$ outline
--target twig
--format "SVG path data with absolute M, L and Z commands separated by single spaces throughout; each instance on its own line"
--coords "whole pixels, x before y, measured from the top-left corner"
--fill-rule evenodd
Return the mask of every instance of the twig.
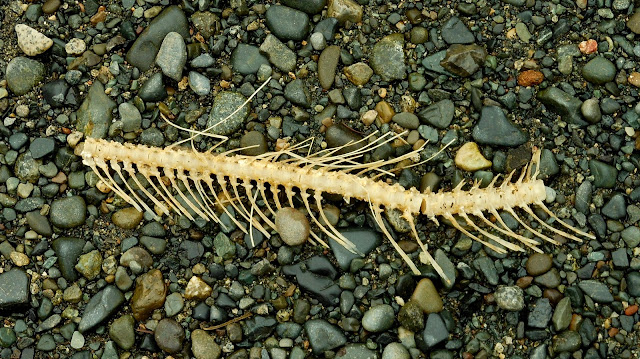
M 238 317 L 232 319 L 224 323 L 217 325 L 209 327 L 207 327 L 201 326 L 201 329 L 208 331 L 215 330 L 224 327 L 228 325 L 245 319 L 251 316 L 252 315 L 251 311 L 246 313 Z

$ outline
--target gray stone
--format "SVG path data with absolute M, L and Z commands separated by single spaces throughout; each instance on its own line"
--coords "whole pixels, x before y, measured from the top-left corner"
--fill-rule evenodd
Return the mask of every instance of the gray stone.
M 147 102 L 155 102 L 164 100 L 167 96 L 167 92 L 164 85 L 163 80 L 162 73 L 156 73 L 146 80 L 146 81 L 139 90 L 138 95 L 143 100 Z
M 438 102 L 426 108 L 418 113 L 418 117 L 422 123 L 431 125 L 437 128 L 442 129 L 448 128 L 453 119 L 455 110 L 454 103 L 450 100 L 446 99 Z
M 598 99 L 594 98 L 591 98 L 584 101 L 581 106 L 581 112 L 583 116 L 589 123 L 593 124 L 597 123 L 601 120 L 602 116 L 600 108 Z
M 321 12 L 324 8 L 326 6 L 327 0 L 282 0 L 281 3 L 285 5 L 305 12 L 309 14 L 317 14 Z
M 140 113 L 136 106 L 129 102 L 122 102 L 118 107 L 118 111 L 123 125 L 122 130 L 125 132 L 131 132 L 139 130 L 141 127 L 142 118 Z
M 290 101 L 295 105 L 301 106 L 305 108 L 311 108 L 311 96 L 307 87 L 304 82 L 300 79 L 296 79 L 287 84 L 285 88 L 284 95 L 286 99 Z
M 89 90 L 87 96 L 77 112 L 77 117 L 76 128 L 85 134 L 85 137 L 104 138 L 107 133 L 112 120 L 112 111 L 116 108 L 116 103 L 105 94 L 103 84 L 99 81 L 95 81 Z
M 364 315 L 362 319 L 362 325 L 364 329 L 370 332 L 381 332 L 386 330 L 390 328 L 393 324 L 395 318 L 395 314 L 393 309 L 390 305 L 386 304 L 382 304 L 373 307 L 368 310 Z
M 368 348 L 366 344 L 348 344 L 338 352 L 336 356 L 337 359 L 369 359 L 378 358 L 378 354 L 370 349 Z
M 611 303 L 614 299 L 607 286 L 603 283 L 599 282 L 595 280 L 583 280 L 578 283 L 579 288 L 587 295 L 596 302 L 601 303 Z
M 25 272 L 21 269 L 13 268 L 4 273 L 0 274 L 0 313 L 16 310 L 20 310 L 29 305 L 29 278 Z
M 404 50 L 404 36 L 401 34 L 392 34 L 384 37 L 375 44 L 371 52 L 370 61 L 371 66 L 375 73 L 380 76 L 383 81 L 388 81 L 404 79 L 406 76 L 406 70 Z
M 640 272 L 636 271 L 634 271 L 629 273 L 626 277 L 628 294 L 632 296 L 633 297 L 640 298 Z
M 127 53 L 126 58 L 127 62 L 143 71 L 150 69 L 154 62 L 161 45 L 166 35 L 171 32 L 176 32 L 185 38 L 189 38 L 189 24 L 185 15 L 178 6 L 173 5 L 167 7 L 157 16 L 153 19 L 149 25 L 136 40 Z
M 5 74 L 6 75 L 7 85 L 12 92 L 18 96 L 23 95 L 30 91 L 34 86 L 41 82 L 45 74 L 45 67 L 41 62 L 24 57 L 17 57 L 11 60 L 7 66 Z
M 272 64 L 281 70 L 288 73 L 294 71 L 296 66 L 296 54 L 273 35 L 269 33 L 260 47 L 261 52 L 267 55 L 267 57 Z
M 85 241 L 79 238 L 69 237 L 61 237 L 52 242 L 52 247 L 55 252 L 58 259 L 57 261 L 59 269 L 63 277 L 69 281 L 74 281 L 78 278 L 75 268 L 75 264 L 82 253 Z
M 379 246 L 382 240 L 379 234 L 372 230 L 357 228 L 349 228 L 345 229 L 341 229 L 340 233 L 352 242 L 355 246 L 357 251 L 366 255 Z M 334 255 L 339 266 L 344 270 L 349 270 L 352 260 L 360 257 L 359 255 L 351 252 L 343 246 L 331 238 L 329 238 L 329 245 Z
M 611 198 L 605 205 L 602 209 L 602 214 L 609 218 L 614 219 L 623 219 L 626 215 L 626 204 L 624 196 L 619 193 L 615 193 Z
M 190 71 L 188 79 L 189 79 L 189 83 L 190 87 L 197 95 L 201 96 L 205 96 L 209 94 L 211 89 L 211 84 L 209 79 L 205 76 L 199 73 L 194 71 Z
M 299 41 L 303 40 L 307 37 L 309 30 L 309 17 L 306 13 L 286 6 L 276 5 L 271 5 L 265 14 L 266 22 L 267 26 L 275 36 L 284 41 L 290 40 Z
M 244 96 L 239 93 L 226 91 L 222 91 L 215 97 L 207 124 L 207 128 L 214 126 L 210 131 L 212 133 L 222 135 L 229 135 L 240 129 L 249 113 L 249 106 L 245 106 L 232 116 L 228 118 L 227 117 L 236 111 L 239 107 L 243 105 L 246 100 Z
M 524 292 L 520 287 L 516 286 L 501 286 L 495 291 L 494 295 L 497 305 L 501 308 L 510 311 L 520 311 L 524 308 L 525 304 L 524 299 Z
M 176 32 L 169 32 L 165 37 L 157 54 L 156 59 L 156 63 L 162 70 L 165 75 L 177 81 L 182 80 L 182 69 L 186 63 L 187 57 L 186 46 L 182 35 Z
M 613 81 L 615 77 L 616 73 L 616 68 L 614 64 L 609 60 L 601 56 L 597 56 L 592 59 L 583 67 L 582 72 L 583 77 L 588 81 L 597 84 L 602 84 Z
M 125 300 L 124 296 L 115 286 L 109 285 L 92 297 L 86 306 L 80 322 L 77 329 L 82 333 L 89 331 L 116 312 Z
M 443 26 L 441 30 L 442 38 L 449 44 L 470 44 L 476 41 L 473 35 L 466 26 L 459 18 L 454 16 L 449 19 Z
M 132 315 L 126 314 L 119 318 L 115 319 L 112 323 L 109 328 L 109 337 L 121 348 L 125 350 L 131 349 L 135 343 L 135 334 L 134 329 L 135 321 Z
M 480 68 L 484 63 L 487 53 L 484 48 L 476 44 L 465 45 L 455 44 L 450 46 L 445 55 L 440 64 L 443 68 L 452 73 L 462 77 L 466 77 L 470 76 L 480 69 Z
M 589 168 L 591 173 L 594 177 L 593 185 L 597 188 L 613 188 L 616 183 L 618 171 L 615 167 L 600 161 L 593 159 L 589 161 Z
M 542 298 L 537 300 L 534 307 L 531 311 L 528 316 L 528 326 L 534 328 L 542 329 L 546 328 L 548 323 L 551 318 L 552 314 L 552 308 L 549 299 L 545 298 Z
M 304 325 L 305 331 L 309 341 L 309 343 L 313 351 L 316 355 L 339 347 L 345 344 L 347 340 L 342 330 L 334 326 L 323 319 L 313 319 L 308 321 Z
M 425 329 L 421 335 L 419 339 L 421 339 L 418 345 L 422 350 L 427 351 L 434 347 L 445 340 L 449 338 L 449 332 L 442 318 L 438 313 L 432 313 L 428 315 L 426 324 Z
M 562 116 L 563 120 L 569 123 L 580 125 L 585 125 L 586 123 L 581 116 L 581 110 L 582 102 L 577 98 L 555 87 L 550 87 L 538 92 L 537 99 L 554 112 Z
M 73 228 L 84 224 L 86 216 L 86 205 L 82 196 L 72 196 L 55 200 L 52 202 L 50 212 L 50 221 L 54 226 L 65 229 Z
M 269 65 L 269 60 L 261 54 L 259 48 L 251 45 L 243 44 L 239 44 L 234 50 L 231 57 L 231 65 L 234 71 L 244 75 L 257 73 L 261 65 Z M 295 53 L 293 58 L 295 63 Z
M 571 299 L 568 297 L 564 297 L 556 306 L 555 310 L 552 317 L 552 321 L 555 331 L 559 332 L 567 328 L 571 322 L 572 316 Z
M 486 106 L 482 108 L 480 119 L 474 129 L 472 135 L 475 141 L 481 144 L 516 147 L 525 143 L 528 139 L 526 133 L 517 127 L 512 122 L 508 120 L 501 108 L 494 106 Z
M 52 153 L 55 149 L 55 142 L 53 138 L 44 137 L 40 137 L 32 141 L 29 147 L 29 150 L 33 159 L 39 159 L 48 155 Z
M 165 318 L 158 323 L 154 332 L 155 340 L 159 347 L 166 352 L 171 354 L 179 352 L 182 348 L 183 342 L 185 338 L 185 331 L 179 323 L 172 319 Z

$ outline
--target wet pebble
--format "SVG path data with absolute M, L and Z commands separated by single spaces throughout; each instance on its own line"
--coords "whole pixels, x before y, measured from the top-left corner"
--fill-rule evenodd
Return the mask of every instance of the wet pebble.
M 520 311 L 525 308 L 524 292 L 520 287 L 516 286 L 501 286 L 496 290 L 494 294 L 497 305 L 501 308 L 510 311 Z
M 299 245 L 307 241 L 310 231 L 309 221 L 303 213 L 292 207 L 285 207 L 277 211 L 275 221 L 277 230 L 282 240 L 287 244 L 293 246 Z
M 390 305 L 386 304 L 382 304 L 373 307 L 364 313 L 362 320 L 362 325 L 365 330 L 372 332 L 381 332 L 386 330 L 390 328 L 393 324 L 395 315 L 393 309 Z
M 131 299 L 131 310 L 135 319 L 138 320 L 143 320 L 149 317 L 153 310 L 161 308 L 164 303 L 166 295 L 166 289 L 162 274 L 159 270 L 153 269 L 137 278 L 133 296 Z
M 157 344 L 161 349 L 170 354 L 177 353 L 181 350 L 185 337 L 185 331 L 179 323 L 172 319 L 165 318 L 159 321 L 154 332 L 154 337 Z
M 186 64 L 187 56 L 186 46 L 182 35 L 176 32 L 169 32 L 163 40 L 155 61 L 165 75 L 177 81 L 180 81 L 182 77 L 182 70 L 185 64 Z

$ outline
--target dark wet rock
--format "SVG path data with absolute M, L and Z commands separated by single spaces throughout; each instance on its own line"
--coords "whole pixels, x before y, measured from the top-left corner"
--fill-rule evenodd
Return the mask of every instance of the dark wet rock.
M 295 276 L 298 283 L 302 288 L 310 293 L 310 295 L 321 301 L 325 305 L 336 305 L 341 292 L 340 288 L 334 280 L 335 270 L 329 262 L 321 262 L 325 265 L 313 265 L 320 262 L 318 257 L 313 257 L 306 262 L 283 267 L 283 274 L 291 276 Z
M 400 308 L 398 315 L 398 320 L 402 326 L 414 332 L 418 332 L 424 328 L 424 312 L 422 308 L 416 303 L 410 300 L 405 305 Z
M 29 227 L 37 233 L 45 237 L 50 237 L 53 233 L 51 226 L 47 218 L 36 211 L 30 212 L 25 215 Z
M 317 14 L 321 12 L 324 8 L 326 6 L 327 0 L 282 0 L 281 3 L 285 5 L 305 12 L 309 14 Z
M 269 65 L 269 60 L 261 54 L 259 48 L 255 46 L 244 44 L 239 44 L 234 50 L 231 57 L 231 65 L 236 72 L 245 75 L 257 73 L 261 65 Z
M 454 44 L 447 50 L 444 58 L 440 61 L 440 65 L 446 70 L 461 77 L 466 77 L 470 76 L 480 69 L 483 64 L 487 54 L 486 50 L 482 47 L 476 44 L 466 45 Z
M 169 6 L 153 19 L 149 25 L 136 40 L 127 53 L 126 58 L 127 62 L 143 71 L 147 71 L 154 64 L 156 56 L 166 35 L 171 32 L 177 32 L 185 38 L 189 38 L 189 26 L 187 18 L 181 9 L 177 6 Z
M 82 196 L 72 196 L 55 200 L 52 202 L 50 212 L 50 221 L 54 226 L 65 229 L 73 228 L 81 225 L 84 223 L 86 216 L 86 205 Z
M 370 58 L 370 64 L 375 73 L 380 76 L 383 81 L 389 81 L 403 79 L 406 77 L 406 71 L 404 49 L 404 36 L 401 34 L 392 34 L 384 37 L 374 45 Z
M 529 327 L 542 329 L 546 328 L 548 323 L 552 316 L 552 308 L 549 299 L 545 298 L 542 298 L 537 300 L 533 309 L 529 314 L 527 323 Z
M 144 269 L 150 268 L 153 263 L 153 259 L 151 255 L 147 251 L 141 247 L 136 246 L 129 249 L 121 255 L 120 260 L 120 264 L 126 267 L 130 267 L 133 262 L 137 262 L 135 263 Z
M 109 317 L 119 309 L 120 305 L 124 303 L 125 299 L 123 294 L 114 286 L 111 285 L 104 288 L 104 289 L 93 296 L 85 308 L 80 322 L 77 329 L 82 333 L 89 331 Z
M 167 96 L 167 92 L 163 82 L 163 78 L 162 73 L 159 72 L 149 77 L 139 90 L 138 95 L 143 101 L 150 102 L 155 102 L 164 100 Z
M 435 312 L 428 315 L 424 331 L 416 336 L 416 341 L 419 348 L 426 352 L 445 340 L 449 338 L 449 332 L 441 316 Z
M 435 127 L 440 129 L 444 129 L 448 127 L 451 123 L 453 119 L 455 110 L 454 103 L 450 100 L 446 99 L 438 102 L 422 110 L 418 113 L 418 117 L 422 123 L 431 125 Z
M 162 307 L 166 297 L 166 289 L 162 273 L 158 269 L 154 269 L 137 278 L 136 284 L 131 302 L 131 308 L 133 315 L 136 320 L 144 320 L 149 317 L 154 310 Z
M 625 217 L 627 213 L 626 208 L 626 202 L 624 196 L 619 193 L 615 193 L 611 198 L 605 205 L 602 209 L 602 214 L 609 218 L 614 219 L 621 219 Z
M 565 331 L 554 337 L 552 345 L 552 350 L 556 353 L 571 353 L 576 351 L 580 349 L 582 343 L 580 334 L 574 331 Z
M 599 282 L 595 280 L 583 280 L 578 283 L 579 288 L 588 296 L 596 302 L 601 303 L 611 303 L 614 299 L 607 286 L 603 283 Z
M 312 349 L 315 354 L 320 354 L 339 347 L 345 344 L 347 340 L 341 329 L 338 328 L 323 319 L 314 319 L 306 322 L 304 326 L 306 334 L 309 339 L 309 343 Z
M 69 86 L 66 81 L 62 79 L 58 79 L 47 83 L 42 87 L 42 94 L 46 102 L 53 107 L 60 107 L 64 105 L 66 96 L 69 89 Z
M 567 93 L 556 87 L 550 87 L 538 92 L 537 99 L 554 112 L 562 116 L 563 120 L 570 123 L 578 125 L 585 125 L 586 123 L 581 116 L 581 110 L 582 102 L 577 98 Z
M 296 66 L 296 54 L 273 35 L 269 33 L 260 47 L 260 51 L 265 54 L 271 63 L 279 69 L 288 73 L 294 71 Z
M 569 297 L 565 297 L 557 304 L 552 317 L 552 321 L 555 331 L 559 332 L 567 328 L 570 324 L 572 318 L 572 314 L 571 301 Z
M 129 350 L 134 346 L 135 342 L 135 334 L 134 329 L 135 321 L 132 315 L 127 314 L 113 321 L 109 328 L 109 337 L 121 348 L 125 350 Z
M 29 305 L 29 278 L 25 272 L 22 269 L 14 268 L 4 273 L 0 274 L 0 313 L 16 310 L 20 310 Z
M 52 247 L 56 254 L 58 266 L 64 278 L 70 281 L 75 281 L 78 277 L 75 268 L 78 259 L 82 253 L 85 241 L 79 238 L 67 237 L 61 237 L 52 242 Z
M 474 43 L 475 39 L 473 35 L 466 26 L 459 18 L 454 16 L 449 19 L 443 26 L 441 30 L 442 38 L 449 44 L 469 44 Z
M 324 36 L 327 41 L 333 40 L 336 30 L 338 26 L 338 19 L 330 17 L 320 21 L 314 28 L 313 33 L 320 33 Z
M 269 336 L 273 331 L 278 323 L 275 318 L 271 317 L 256 316 L 252 318 L 245 321 L 244 334 L 250 341 L 254 342 L 263 340 Z
M 17 57 L 12 60 L 8 64 L 5 72 L 8 88 L 15 94 L 19 96 L 27 93 L 42 80 L 45 74 L 45 67 L 41 62 L 24 57 Z
M 390 305 L 386 304 L 382 304 L 370 308 L 364 315 L 362 319 L 362 325 L 364 329 L 370 332 L 381 332 L 391 328 L 394 322 L 395 316 L 394 310 Z
M 305 83 L 300 79 L 296 79 L 287 84 L 285 88 L 284 93 L 285 98 L 291 102 L 295 105 L 301 106 L 305 108 L 311 108 L 311 96 L 307 87 Z
M 586 80 L 595 84 L 603 84 L 614 80 L 616 73 L 616 68 L 613 62 L 601 56 L 597 56 L 592 59 L 586 64 L 584 66 L 582 70 L 582 75 Z
M 84 133 L 86 137 L 103 138 L 107 135 L 108 130 L 112 120 L 112 111 L 116 108 L 116 103 L 105 94 L 103 84 L 96 80 L 89 90 L 87 96 L 77 112 L 77 117 L 76 128 Z
M 166 352 L 171 354 L 179 352 L 182 348 L 185 337 L 185 332 L 181 325 L 173 319 L 165 318 L 158 323 L 154 332 L 155 341 L 160 348 Z
M 425 69 L 432 72 L 449 76 L 455 76 L 441 65 L 441 63 L 446 56 L 448 50 L 443 50 L 428 56 L 423 59 L 422 64 Z
M 336 152 L 336 154 L 342 154 L 354 151 L 360 149 L 365 145 L 362 141 L 357 142 L 362 139 L 361 135 L 355 132 L 341 123 L 332 126 L 326 131 L 325 138 L 329 148 L 341 147 L 345 145 L 350 142 L 354 144 L 345 147 L 339 151 Z
M 353 228 L 349 229 L 341 229 L 340 232 L 343 235 L 355 245 L 357 251 L 366 255 L 379 246 L 382 240 L 379 234 L 372 230 L 357 228 Z M 338 264 L 342 270 L 348 270 L 353 259 L 361 257 L 359 255 L 351 252 L 343 246 L 338 243 L 329 237 L 329 245 L 334 254 L 335 257 Z
M 514 124 L 508 120 L 501 108 L 494 106 L 486 106 L 482 108 L 480 120 L 474 128 L 472 135 L 474 139 L 481 144 L 516 147 L 525 143 L 528 139 L 527 134 Z
M 241 94 L 236 92 L 222 91 L 215 97 L 211 111 L 207 123 L 207 128 L 215 125 L 215 127 L 209 132 L 222 135 L 230 135 L 239 129 L 243 124 L 249 113 L 249 106 L 244 107 L 229 118 L 225 120 L 225 118 L 235 112 L 247 99 Z
M 612 188 L 615 186 L 618 173 L 618 171 L 615 167 L 600 161 L 593 159 L 589 161 L 589 168 L 591 172 L 594 177 L 594 181 L 593 185 L 597 188 Z
M 276 5 L 271 5 L 265 14 L 266 22 L 267 27 L 271 30 L 273 34 L 281 40 L 285 41 L 290 40 L 299 41 L 303 40 L 307 37 L 309 29 L 309 17 L 306 13 L 286 6 Z
M 636 271 L 629 273 L 626 277 L 627 282 L 628 294 L 634 297 L 639 298 L 640 298 L 640 272 Z
M 29 150 L 33 159 L 39 159 L 44 157 L 54 152 L 55 148 L 55 141 L 53 138 L 45 137 L 39 137 L 32 141 L 29 147 Z

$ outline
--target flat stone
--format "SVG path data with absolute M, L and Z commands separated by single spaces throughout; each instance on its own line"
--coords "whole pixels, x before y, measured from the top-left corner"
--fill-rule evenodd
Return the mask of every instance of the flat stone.
M 325 48 L 320 55 L 318 62 L 318 76 L 321 87 L 326 90 L 330 89 L 333 84 L 335 78 L 337 65 L 340 58 L 340 47 L 333 45 Z
M 101 268 L 103 262 L 101 254 L 98 250 L 94 250 L 86 254 L 80 256 L 78 262 L 75 267 L 76 270 L 89 280 L 93 280 L 100 274 Z
M 480 68 L 484 63 L 487 53 L 484 48 L 476 44 L 465 45 L 455 44 L 448 48 L 444 57 L 440 62 L 440 65 L 449 72 L 462 77 L 466 77 L 470 76 L 480 69 Z
M 154 332 L 154 337 L 157 344 L 164 351 L 171 354 L 179 352 L 182 348 L 185 337 L 185 332 L 181 325 L 173 319 L 166 318 L 161 320 L 158 323 Z
M 25 272 L 21 269 L 13 268 L 4 273 L 0 274 L 0 313 L 4 313 L 15 310 L 21 310 L 29 305 L 29 278 Z
M 196 359 L 218 359 L 221 354 L 221 350 L 220 346 L 216 343 L 214 338 L 205 331 L 200 329 L 195 329 L 191 334 L 191 350 Z
M 444 322 L 442 318 L 438 313 L 432 313 L 428 315 L 426 324 L 425 329 L 418 338 L 418 345 L 422 350 L 427 351 L 434 347 L 445 340 L 449 338 L 449 333 Z
M 189 38 L 189 24 L 184 12 L 177 6 L 173 5 L 167 7 L 157 16 L 153 19 L 149 25 L 136 40 L 127 53 L 126 58 L 127 62 L 143 71 L 149 70 L 154 63 L 158 52 L 163 41 L 166 35 L 171 32 L 176 32 L 184 38 Z
M 589 160 L 589 168 L 591 173 L 594 177 L 593 185 L 597 188 L 612 188 L 615 186 L 618 174 L 618 171 L 615 167 L 600 161 L 593 159 Z
M 209 78 L 199 73 L 194 71 L 190 71 L 188 77 L 189 81 L 189 85 L 191 89 L 196 95 L 201 96 L 205 96 L 209 94 L 211 90 L 211 84 Z
M 377 232 L 362 228 L 347 228 L 345 229 L 340 229 L 340 233 L 355 245 L 357 251 L 366 255 L 379 246 L 382 241 L 381 237 Z M 344 270 L 348 270 L 353 259 L 361 257 L 357 254 L 353 253 L 337 242 L 333 239 L 329 237 L 329 245 L 333 253 L 340 268 Z
M 215 126 L 210 132 L 215 134 L 224 135 L 229 135 L 241 128 L 245 120 L 249 114 L 249 105 L 245 106 L 228 119 L 227 117 L 236 111 L 239 107 L 243 105 L 246 99 L 241 93 L 226 91 L 222 91 L 215 97 L 207 124 L 207 128 Z
M 552 318 L 552 322 L 555 330 L 559 332 L 565 329 L 570 325 L 572 317 L 571 299 L 569 297 L 565 297 L 557 304 Z
M 626 277 L 627 282 L 628 294 L 634 297 L 639 298 L 640 298 L 640 272 L 636 271 L 635 271 L 628 273 Z
M 599 282 L 595 280 L 583 280 L 578 283 L 579 288 L 587 295 L 596 302 L 601 303 L 611 303 L 614 299 L 607 286 L 603 283 Z
M 162 274 L 158 269 L 153 269 L 137 278 L 133 296 L 131 300 L 131 310 L 135 319 L 139 321 L 147 319 L 155 309 L 161 308 L 164 303 L 166 295 L 166 288 Z
M 29 56 L 35 56 L 43 53 L 53 46 L 53 41 L 45 35 L 26 25 L 22 24 L 17 24 L 15 27 L 16 36 L 17 34 L 18 45 L 25 54 Z
M 481 144 L 515 147 L 522 145 L 529 139 L 526 133 L 508 120 L 501 108 L 494 106 L 486 106 L 482 108 L 480 119 L 474 128 L 472 134 L 474 140 Z
M 306 108 L 311 108 L 311 96 L 309 91 L 305 83 L 301 79 L 297 79 L 292 81 L 286 85 L 284 93 L 284 97 L 295 105 L 297 105 Z
M 457 17 L 453 16 L 444 24 L 441 30 L 442 38 L 449 44 L 470 44 L 475 42 L 475 38 L 471 32 L 463 22 Z
M 542 329 L 546 328 L 548 323 L 551 318 L 552 314 L 552 308 L 548 298 L 541 298 L 536 301 L 534 308 L 530 312 L 528 316 L 528 326 L 534 328 Z
M 27 223 L 32 230 L 41 235 L 45 237 L 49 237 L 53 235 L 53 231 L 46 216 L 41 215 L 39 212 L 35 211 L 34 212 L 30 212 L 26 214 Z
M 52 202 L 50 210 L 50 220 L 53 225 L 59 228 L 66 229 L 77 227 L 84 224 L 86 216 L 86 205 L 82 196 L 72 196 L 55 200 Z
M 77 329 L 82 333 L 89 331 L 109 317 L 119 309 L 120 305 L 124 303 L 125 299 L 123 294 L 114 286 L 109 285 L 92 297 L 86 306 L 80 322 Z
M 609 60 L 601 56 L 596 56 L 583 66 L 582 73 L 583 77 L 588 81 L 595 84 L 604 84 L 613 81 L 615 77 L 616 73 L 616 68 L 614 64 Z
M 182 295 L 179 293 L 172 293 L 166 297 L 164 305 L 164 310 L 167 317 L 171 317 L 181 312 L 184 306 L 184 301 Z
M 140 113 L 136 106 L 129 102 L 122 102 L 118 107 L 118 112 L 120 116 L 123 125 L 122 130 L 125 132 L 132 132 L 141 129 L 142 118 Z
M 260 51 L 265 54 L 272 64 L 281 70 L 288 73 L 294 71 L 296 66 L 296 54 L 278 39 L 275 35 L 269 34 L 260 46 Z
M 103 84 L 99 81 L 95 81 L 89 90 L 87 96 L 78 110 L 77 115 L 76 129 L 84 133 L 85 137 L 100 138 L 105 138 L 112 120 L 112 111 L 116 108 L 116 103 L 105 94 Z
M 29 150 L 33 159 L 39 159 L 44 157 L 54 152 L 55 148 L 55 141 L 53 138 L 45 137 L 39 137 L 32 141 L 29 147 Z
M 111 324 L 109 328 L 109 336 L 121 349 L 125 350 L 129 350 L 134 347 L 135 341 L 135 333 L 134 329 L 135 321 L 132 315 L 127 314 L 114 320 Z
M 244 75 L 252 74 L 256 74 L 262 65 L 269 65 L 269 60 L 260 53 L 260 49 L 255 46 L 244 44 L 239 44 L 234 50 L 231 57 L 231 65 L 234 71 Z M 295 63 L 295 53 L 293 60 Z
M 185 64 L 186 64 L 187 56 L 186 46 L 182 35 L 176 32 L 169 32 L 164 39 L 157 54 L 155 62 L 161 68 L 163 73 L 168 77 L 180 82 L 182 76 L 182 70 Z
M 553 338 L 552 349 L 555 353 L 563 353 L 565 352 L 570 353 L 578 351 L 581 347 L 582 343 L 582 339 L 580 334 L 575 331 L 568 330 L 563 332 L 559 334 Z
M 150 102 L 155 102 L 164 100 L 168 95 L 165 86 L 164 86 L 162 73 L 159 72 L 150 76 L 142 86 L 138 94 L 143 101 Z
M 553 263 L 550 255 L 543 253 L 534 253 L 530 255 L 527 261 L 526 266 L 527 273 L 532 276 L 540 275 L 547 272 L 551 268 Z
M 455 76 L 454 74 L 446 70 L 441 64 L 447 54 L 447 50 L 442 50 L 426 57 L 421 61 L 422 65 L 426 70 L 440 74 L 448 76 Z
M 8 64 L 5 72 L 8 88 L 15 94 L 19 96 L 27 93 L 36 85 L 40 83 L 45 74 L 45 68 L 43 64 L 35 60 L 24 57 L 17 57 L 12 60 Z
M 123 229 L 133 229 L 137 227 L 143 219 L 144 214 L 133 207 L 128 207 L 119 210 L 114 213 L 111 218 L 112 222 L 117 226 Z
M 378 353 L 368 348 L 366 344 L 357 343 L 355 344 L 348 344 L 341 348 L 337 354 L 335 358 L 340 359 L 365 359 L 378 358 Z
M 314 353 L 317 355 L 339 347 L 345 344 L 347 340 L 342 330 L 322 319 L 314 319 L 307 321 L 304 325 L 305 331 L 309 341 L 309 343 Z
M 455 158 L 455 163 L 457 167 L 465 171 L 473 172 L 479 170 L 483 170 L 491 167 L 492 162 L 486 159 L 482 154 L 477 144 L 473 142 L 468 142 L 458 149 Z
M 305 214 L 294 208 L 290 207 L 283 207 L 277 211 L 275 218 L 275 222 L 277 230 L 283 242 L 291 246 L 295 246 L 300 245 L 306 242 L 310 233 L 310 229 L 309 222 L 305 215 Z
M 380 76 L 383 81 L 400 80 L 406 78 L 406 71 L 404 49 L 404 36 L 401 34 L 392 34 L 384 37 L 375 44 L 372 50 L 370 58 L 371 67 L 373 68 L 374 72 Z
M 562 116 L 563 120 L 569 123 L 580 125 L 586 125 L 586 123 L 581 116 L 581 111 L 582 101 L 556 87 L 550 87 L 538 92 L 537 99 L 554 112 Z
M 271 5 L 265 14 L 266 22 L 267 26 L 272 33 L 281 40 L 286 41 L 290 40 L 299 41 L 306 39 L 309 31 L 309 17 L 306 13 L 287 6 L 277 5 Z
M 437 128 L 442 129 L 448 128 L 452 121 L 454 116 L 454 104 L 450 99 L 446 99 L 437 102 L 422 110 L 418 113 L 418 117 L 422 123 L 431 125 Z

